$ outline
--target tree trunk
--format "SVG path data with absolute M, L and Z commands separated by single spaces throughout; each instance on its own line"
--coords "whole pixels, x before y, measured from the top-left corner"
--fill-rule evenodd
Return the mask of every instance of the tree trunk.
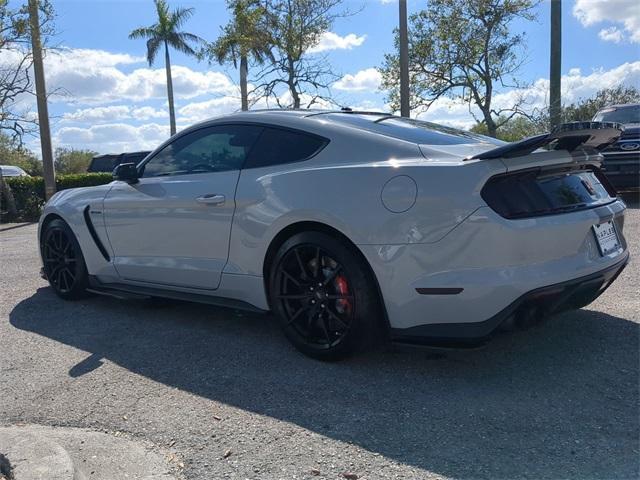
M 164 42 L 165 48 L 165 63 L 167 82 L 167 88 L 169 109 L 170 121 L 170 134 L 173 136 L 176 132 L 176 127 L 175 112 L 172 80 L 170 58 L 169 54 L 168 45 L 166 41 Z
M 291 93 L 294 104 L 293 103 L 293 108 L 298 109 L 300 108 L 301 101 L 298 93 L 293 82 L 290 82 L 289 85 L 290 93 Z
M 407 0 L 399 0 L 399 43 L 400 75 L 400 108 L 402 117 L 410 117 L 410 94 L 409 79 L 408 38 L 407 15 Z
M 28 4 L 33 60 L 33 64 L 35 80 L 39 130 L 40 136 L 43 167 L 43 173 L 45 185 L 45 200 L 48 200 L 56 192 L 55 173 L 49 119 L 45 79 L 40 32 L 39 9 L 39 4 L 38 0 L 29 0 Z
M 246 55 L 242 55 L 240 58 L 240 78 L 241 100 L 241 107 L 242 111 L 248 111 L 248 87 L 247 83 L 248 71 L 248 61 Z
M 550 6 L 551 10 L 551 17 L 550 60 L 550 121 L 552 129 L 561 123 L 561 0 L 551 0 Z
M 497 134 L 497 126 L 492 117 L 490 111 L 485 112 L 483 111 L 484 120 L 486 124 L 487 128 L 487 132 L 490 137 L 494 137 L 495 138 Z

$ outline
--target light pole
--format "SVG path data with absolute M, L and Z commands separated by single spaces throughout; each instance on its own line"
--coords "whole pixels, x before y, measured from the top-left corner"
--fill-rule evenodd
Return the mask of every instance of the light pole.
M 55 177 L 49 120 L 47 101 L 40 32 L 39 11 L 38 0 L 29 0 L 28 3 L 32 48 L 33 62 L 36 91 L 39 127 L 43 167 L 43 173 L 45 185 L 45 199 L 47 200 L 56 192 Z
M 552 129 L 560 125 L 561 121 L 561 55 L 562 51 L 561 44 L 561 31 L 562 27 L 561 16 L 561 0 L 551 0 L 550 5 L 551 14 L 550 29 L 550 121 Z
M 400 67 L 400 95 L 401 117 L 410 117 L 409 84 L 408 44 L 407 8 L 407 0 L 399 0 L 399 33 Z

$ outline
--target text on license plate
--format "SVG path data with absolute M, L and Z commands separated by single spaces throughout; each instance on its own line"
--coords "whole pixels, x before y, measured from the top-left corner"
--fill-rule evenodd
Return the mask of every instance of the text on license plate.
M 615 226 L 612 221 L 608 221 L 601 224 L 593 225 L 593 229 L 601 255 L 604 256 L 619 250 L 621 246 Z

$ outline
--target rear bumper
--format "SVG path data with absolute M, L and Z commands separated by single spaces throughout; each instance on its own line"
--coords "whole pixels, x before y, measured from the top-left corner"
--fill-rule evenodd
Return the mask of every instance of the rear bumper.
M 487 207 L 481 207 L 438 242 L 401 245 L 358 245 L 376 274 L 391 331 L 395 337 L 417 336 L 463 338 L 482 338 L 492 332 L 505 314 L 521 299 L 543 289 L 547 298 L 558 285 L 573 285 L 622 266 L 627 257 L 627 243 L 624 237 L 624 202 L 617 200 L 610 204 L 587 210 L 563 214 L 515 220 L 504 219 Z M 601 255 L 592 226 L 613 220 L 621 244 L 619 250 Z M 555 302 L 569 305 L 578 303 L 573 296 L 571 301 Z M 455 333 L 463 330 L 467 332 L 463 335 Z
M 446 323 L 421 325 L 404 329 L 391 329 L 391 337 L 393 341 L 405 343 L 443 345 L 460 345 L 480 343 L 488 339 L 497 331 L 526 325 L 531 322 L 562 311 L 581 308 L 592 302 L 608 288 L 622 271 L 628 262 L 629 256 L 627 251 L 616 264 L 596 273 L 571 280 L 535 289 L 523 295 L 498 313 L 487 320 L 470 323 Z

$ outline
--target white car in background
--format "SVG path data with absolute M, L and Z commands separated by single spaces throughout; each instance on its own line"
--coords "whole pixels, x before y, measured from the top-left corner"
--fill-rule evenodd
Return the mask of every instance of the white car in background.
M 381 113 L 306 110 L 245 112 L 212 119 L 178 133 L 137 164 L 123 164 L 114 169 L 114 183 L 59 192 L 45 206 L 38 233 L 45 275 L 60 298 L 76 299 L 92 292 L 120 297 L 159 296 L 275 313 L 290 341 L 304 353 L 322 359 L 339 359 L 377 338 L 388 337 L 396 341 L 463 345 L 484 341 L 496 331 L 562 310 L 586 305 L 603 292 L 624 267 L 629 257 L 623 231 L 625 205 L 600 171 L 600 149 L 616 141 L 621 131 L 615 124 L 572 124 L 558 131 L 510 144 L 451 128 Z
M 0 165 L 0 174 L 4 177 L 11 177 L 30 176 L 21 168 L 16 166 L 4 165 Z

